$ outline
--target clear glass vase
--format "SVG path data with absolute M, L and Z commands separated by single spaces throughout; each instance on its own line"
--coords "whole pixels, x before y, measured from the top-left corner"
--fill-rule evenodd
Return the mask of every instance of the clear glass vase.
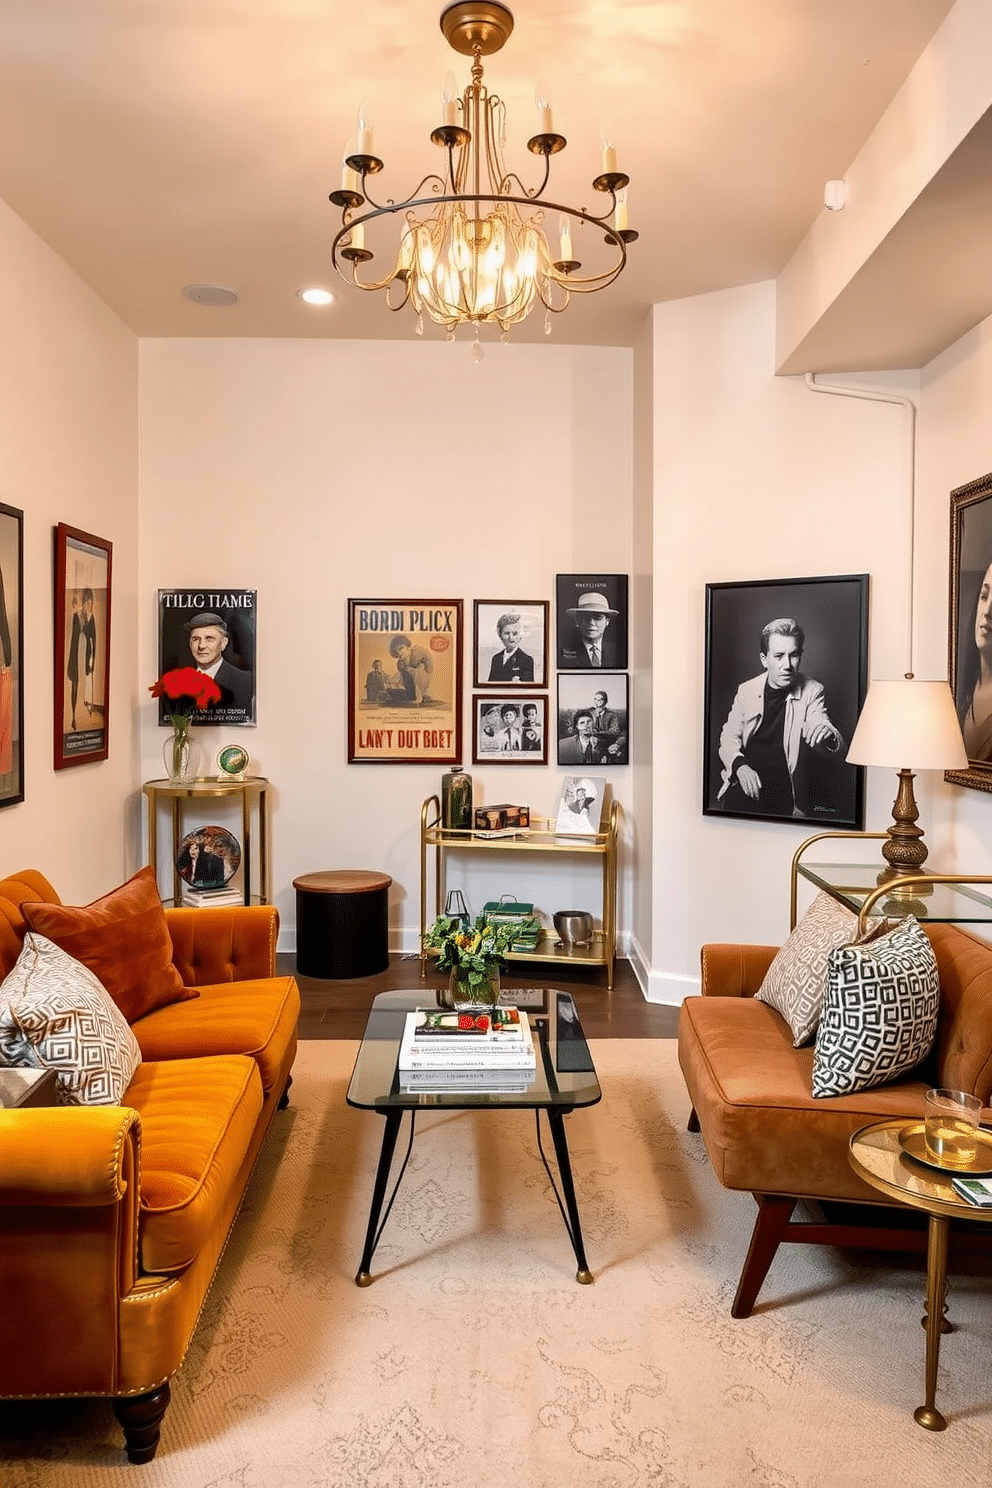
M 490 1011 L 497 1005 L 500 993 L 500 975 L 499 968 L 494 966 L 486 974 L 481 982 L 471 985 L 466 976 L 460 975 L 457 968 L 453 968 L 450 973 L 448 990 L 451 1006 L 457 1011 L 473 1012 Z
M 167 777 L 171 784 L 184 784 L 195 780 L 199 752 L 198 747 L 190 735 L 189 719 L 178 716 L 173 720 L 173 729 L 165 741 L 163 748 L 163 756 Z

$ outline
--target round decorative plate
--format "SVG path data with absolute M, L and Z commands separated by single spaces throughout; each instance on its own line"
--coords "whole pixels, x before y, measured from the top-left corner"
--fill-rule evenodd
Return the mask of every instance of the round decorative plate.
M 949 1175 L 992 1176 L 992 1131 L 982 1127 L 976 1131 L 977 1148 L 975 1158 L 969 1164 L 953 1166 L 934 1160 L 925 1149 L 924 1126 L 921 1122 L 904 1129 L 898 1133 L 899 1144 L 907 1155 L 930 1169 Z
M 234 778 L 239 778 L 243 775 L 249 763 L 249 755 L 246 749 L 240 745 L 227 745 L 220 749 L 217 758 L 217 766 L 220 774 Z
M 205 891 L 223 888 L 235 874 L 241 863 L 241 847 L 236 838 L 222 826 L 210 825 L 191 830 L 180 842 L 176 860 L 177 871 L 182 879 L 192 888 Z

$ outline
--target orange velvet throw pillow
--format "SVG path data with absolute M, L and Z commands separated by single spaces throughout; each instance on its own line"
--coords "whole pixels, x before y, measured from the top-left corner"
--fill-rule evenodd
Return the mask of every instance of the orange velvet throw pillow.
M 185 987 L 172 962 L 172 945 L 153 869 L 148 865 L 117 889 L 86 906 L 76 907 L 26 901 L 20 908 L 30 929 L 50 940 L 93 972 L 130 1024 L 159 1007 L 200 996 L 196 989 Z

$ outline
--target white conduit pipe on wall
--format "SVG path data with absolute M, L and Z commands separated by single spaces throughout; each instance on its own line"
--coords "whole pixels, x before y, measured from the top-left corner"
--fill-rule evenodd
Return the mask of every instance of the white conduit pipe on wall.
M 906 409 L 909 414 L 910 446 L 910 512 L 908 610 L 908 676 L 914 676 L 915 646 L 915 546 L 917 467 L 917 411 L 915 402 L 907 397 L 865 389 L 817 382 L 815 373 L 805 373 L 804 378 L 807 387 L 814 392 L 896 405 Z

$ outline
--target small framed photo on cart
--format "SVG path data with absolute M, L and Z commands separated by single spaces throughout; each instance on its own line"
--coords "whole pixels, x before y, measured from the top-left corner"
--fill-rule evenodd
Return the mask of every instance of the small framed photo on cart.
M 561 670 L 614 669 L 625 670 L 628 664 L 628 576 L 624 574 L 558 574 L 556 578 L 557 667 Z
M 58 769 L 107 759 L 109 750 L 109 700 L 112 543 L 62 523 L 54 529 L 55 559 L 54 769 Z
M 868 575 L 841 576 L 709 584 L 706 589 L 706 631 L 703 812 L 855 830 L 863 828 L 865 768 L 848 763 L 846 753 L 864 701 L 867 685 Z
M 474 686 L 479 687 L 545 687 L 547 675 L 549 603 L 544 601 L 496 600 L 475 600 L 474 605 Z
M 0 503 L 0 808 L 24 801 L 23 696 L 23 511 Z
M 593 675 L 589 673 L 558 674 L 557 761 L 558 765 L 612 766 L 629 764 L 629 683 L 627 673 L 603 673 Z
M 548 695 L 530 695 L 497 696 L 473 694 L 473 764 L 547 764 Z

